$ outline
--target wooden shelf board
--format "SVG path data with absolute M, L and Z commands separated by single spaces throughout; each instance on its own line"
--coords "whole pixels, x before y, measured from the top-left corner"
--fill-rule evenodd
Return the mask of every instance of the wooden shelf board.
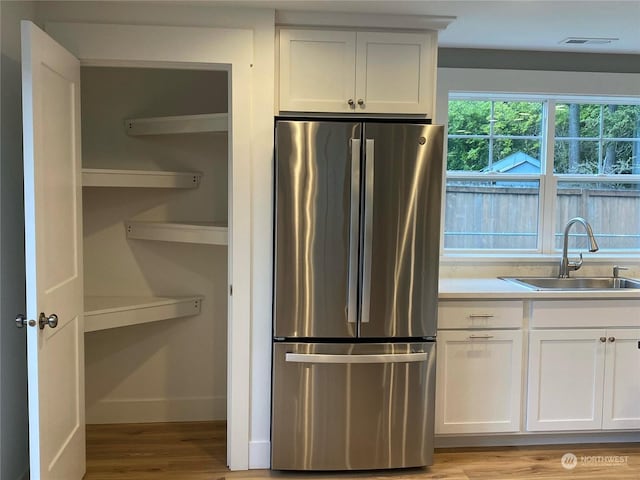
M 216 245 L 228 245 L 228 228 L 220 223 L 168 222 L 128 221 L 126 225 L 127 237 L 134 239 L 190 243 Z
M 128 134 L 133 136 L 144 135 L 176 134 L 210 132 L 226 132 L 228 129 L 228 113 L 217 113 L 215 114 L 208 114 L 177 116 L 170 116 L 143 118 L 129 119 L 125 120 L 125 129 Z
M 150 188 L 195 188 L 199 185 L 202 174 L 199 172 L 184 172 L 162 171 L 138 170 L 96 169 L 82 168 L 82 177 L 83 187 L 127 187 Z
M 199 314 L 203 297 L 199 296 L 175 297 L 138 297 L 116 296 L 86 296 L 85 301 L 85 333 L 164 320 L 184 317 Z

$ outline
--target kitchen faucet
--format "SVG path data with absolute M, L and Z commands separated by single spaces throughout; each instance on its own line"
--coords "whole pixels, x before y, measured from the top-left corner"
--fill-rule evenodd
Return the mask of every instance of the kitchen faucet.
M 585 227 L 588 237 L 590 245 L 589 248 L 589 252 L 596 252 L 599 248 L 594 236 L 592 229 L 588 222 L 583 217 L 574 217 L 567 222 L 564 232 L 563 251 L 558 278 L 569 278 L 570 271 L 576 271 L 582 266 L 583 260 L 582 253 L 579 254 L 579 261 L 575 262 L 569 261 L 568 256 L 568 237 L 571 226 L 576 223 L 580 223 Z

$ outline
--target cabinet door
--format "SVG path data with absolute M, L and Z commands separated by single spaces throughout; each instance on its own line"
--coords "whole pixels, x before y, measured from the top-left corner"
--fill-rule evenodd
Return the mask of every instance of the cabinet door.
M 288 30 L 282 29 L 280 33 L 279 103 L 281 111 L 348 112 L 353 112 L 355 80 L 355 46 L 356 36 L 355 32 L 303 30 Z
M 603 421 L 603 429 L 613 429 L 640 428 L 640 329 L 608 329 L 607 334 L 607 342 L 605 360 L 605 375 Z
M 360 113 L 396 113 L 433 115 L 433 98 L 435 94 L 436 46 L 436 33 L 422 33 L 359 32 L 357 36 L 356 67 L 356 111 Z
M 604 383 L 604 366 L 605 344 L 602 340 L 605 336 L 605 329 L 577 329 L 575 330 L 535 330 L 530 332 L 527 425 L 529 431 L 585 430 L 600 429 L 602 421 L 602 391 Z
M 467 330 L 465 331 L 438 331 L 438 338 L 436 404 L 436 433 L 443 434 L 496 432 L 513 432 L 520 431 L 521 403 L 522 355 L 522 330 Z

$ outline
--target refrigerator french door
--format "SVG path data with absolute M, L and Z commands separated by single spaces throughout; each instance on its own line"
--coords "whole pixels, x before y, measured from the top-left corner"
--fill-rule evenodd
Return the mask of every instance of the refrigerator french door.
M 433 445 L 433 401 L 438 272 L 443 128 L 422 123 L 278 120 L 276 124 L 273 395 L 272 404 L 272 468 L 316 470 L 396 468 L 431 464 Z

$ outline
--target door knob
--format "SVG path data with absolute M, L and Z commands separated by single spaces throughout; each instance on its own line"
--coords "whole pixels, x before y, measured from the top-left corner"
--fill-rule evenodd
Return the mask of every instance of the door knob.
M 56 314 L 52 314 L 47 317 L 42 311 L 39 316 L 39 321 L 38 319 L 39 327 L 40 329 L 44 329 L 47 324 L 50 328 L 56 328 L 58 324 L 58 318 Z
M 352 99 L 348 99 L 348 102 L 347 100 L 348 105 L 352 108 L 354 107 L 354 100 Z
M 31 326 L 35 326 L 36 324 L 35 320 L 27 320 L 25 315 L 23 314 L 18 314 L 15 320 L 17 329 L 18 328 L 22 328 L 27 325 Z
M 358 99 L 357 102 L 359 106 L 364 107 L 364 100 L 362 99 Z
M 609 342 L 615 342 L 615 337 L 612 336 L 608 338 Z

